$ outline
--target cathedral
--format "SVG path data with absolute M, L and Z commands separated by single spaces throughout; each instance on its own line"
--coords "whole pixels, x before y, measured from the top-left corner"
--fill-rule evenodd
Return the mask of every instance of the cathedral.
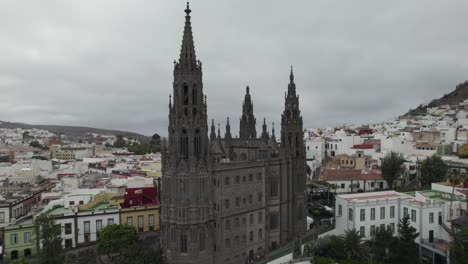
M 165 258 L 168 263 L 247 263 L 258 256 L 263 256 L 306 233 L 306 182 L 305 147 L 303 139 L 303 126 L 292 68 L 290 74 L 281 121 L 281 131 L 277 140 L 273 126 L 270 134 L 264 119 L 261 133 L 257 134 L 256 128 L 257 122 L 254 114 L 253 101 L 247 86 L 242 106 L 239 137 L 232 137 L 229 118 L 226 120 L 224 136 L 220 134 L 219 126 L 217 132 L 213 119 L 208 126 L 207 99 L 203 92 L 202 64 L 196 57 L 191 24 L 190 8 L 187 3 L 184 29 L 179 60 L 174 63 L 173 78 L 173 95 L 169 101 L 168 143 L 163 145 L 161 209 L 161 242 Z

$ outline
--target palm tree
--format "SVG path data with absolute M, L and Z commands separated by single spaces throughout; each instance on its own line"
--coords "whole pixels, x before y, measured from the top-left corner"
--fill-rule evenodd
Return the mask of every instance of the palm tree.
M 455 171 L 448 176 L 448 181 L 452 186 L 452 191 L 451 195 L 450 204 L 449 208 L 450 208 L 449 216 L 449 220 L 452 220 L 452 203 L 453 205 L 455 187 L 460 184 L 461 180 L 461 175 Z
M 360 233 L 360 232 L 354 229 L 350 230 L 348 230 L 340 237 L 342 241 L 343 245 L 344 252 L 346 253 L 348 260 L 352 258 L 361 258 L 364 254 L 363 237 Z

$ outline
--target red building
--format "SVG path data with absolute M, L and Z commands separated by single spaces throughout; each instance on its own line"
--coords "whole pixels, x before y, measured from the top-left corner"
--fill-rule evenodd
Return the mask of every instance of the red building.
M 124 202 L 120 204 L 122 208 L 128 208 L 134 206 L 156 205 L 160 204 L 157 198 L 157 191 L 156 187 L 143 187 L 141 188 L 127 188 L 125 192 L 124 198 Z

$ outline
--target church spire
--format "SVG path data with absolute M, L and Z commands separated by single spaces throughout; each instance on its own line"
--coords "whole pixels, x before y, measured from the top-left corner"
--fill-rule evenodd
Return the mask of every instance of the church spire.
M 274 123 L 273 121 L 272 126 L 272 133 L 271 140 L 274 142 L 276 142 L 275 132 Z
M 187 6 L 185 10 L 186 15 L 185 18 L 185 24 L 182 43 L 179 61 L 179 65 L 184 66 L 195 66 L 196 64 L 196 58 L 193 37 L 191 23 L 190 18 L 191 20 L 190 12 L 191 14 L 191 10 L 189 6 L 189 3 L 187 1 Z
M 267 131 L 266 118 L 264 118 L 264 121 L 262 127 L 262 133 L 261 137 L 264 142 L 267 143 L 269 138 L 268 132 Z
M 217 138 L 220 139 L 221 139 L 220 132 L 220 123 L 218 123 L 218 131 Z
M 215 138 L 216 140 L 216 135 L 215 128 L 214 119 L 212 119 L 211 131 L 210 135 L 210 139 L 212 142 Z
M 288 85 L 288 90 L 287 97 L 295 97 L 296 95 L 296 89 L 295 85 L 294 80 L 293 66 L 291 64 L 290 79 L 290 83 Z
M 225 138 L 226 140 L 230 140 L 232 138 L 231 134 L 230 129 L 229 117 L 227 117 L 227 120 L 225 132 Z
M 243 111 L 242 116 L 240 122 L 240 138 L 243 139 L 251 139 L 256 138 L 257 134 L 256 133 L 256 120 L 253 113 L 253 103 L 251 99 L 250 90 L 249 86 L 246 87 L 246 92 L 243 104 Z
M 303 135 L 303 123 L 302 118 L 299 107 L 299 98 L 296 93 L 296 89 L 294 81 L 294 77 L 292 67 L 291 66 L 290 81 L 288 85 L 288 90 L 287 95 L 285 99 L 285 107 L 282 115 L 281 122 L 281 146 L 286 149 L 293 156 L 300 156 L 304 154 Z

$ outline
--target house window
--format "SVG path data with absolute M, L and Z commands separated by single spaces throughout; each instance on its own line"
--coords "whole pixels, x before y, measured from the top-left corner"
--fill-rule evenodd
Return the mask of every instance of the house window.
M 235 200 L 236 207 L 239 207 L 240 205 L 240 197 L 236 197 L 236 202 Z
M 262 212 L 258 212 L 258 222 L 261 223 L 262 221 L 263 216 Z
M 263 193 L 258 193 L 258 202 L 262 202 L 263 198 Z
M 360 209 L 360 221 L 365 221 L 365 209 Z
M 252 182 L 253 180 L 253 174 L 249 174 L 249 182 Z
M 225 248 L 230 248 L 230 239 L 228 238 L 226 239 L 225 240 Z
M 229 199 L 225 199 L 225 209 L 229 209 Z
M 360 234 L 361 236 L 365 236 L 365 226 L 361 226 L 360 229 Z
M 225 228 L 226 230 L 230 230 L 230 220 L 226 220 L 225 223 Z
M 246 219 L 244 216 L 242 219 L 242 225 L 246 225 Z
M 143 232 L 144 228 L 143 221 L 143 216 L 138 216 L 138 230 L 139 232 Z
M 416 210 L 413 210 L 412 208 L 411 213 L 411 220 L 412 222 L 416 222 Z
M 405 207 L 403 209 L 403 215 L 404 217 L 408 216 L 408 209 L 409 208 Z
M 235 178 L 235 183 L 238 184 L 240 183 L 240 177 L 238 174 Z
M 251 214 L 250 213 L 249 218 L 250 225 L 253 225 L 254 223 L 254 216 L 255 215 Z
M 431 225 L 434 221 L 434 213 L 430 212 L 432 213 L 429 213 L 429 223 L 431 223 Z
M 258 173 L 257 176 L 257 180 L 260 181 L 262 180 L 262 173 Z
M 380 230 L 385 230 L 385 224 L 380 224 Z
M 29 232 L 25 232 L 24 235 L 24 243 L 29 243 L 31 239 L 31 233 Z
M 129 225 L 133 225 L 133 217 L 129 216 L 131 217 L 127 217 L 127 224 Z
M 85 221 L 84 224 L 84 241 L 86 242 L 90 242 L 90 221 Z
M 230 180 L 229 177 L 225 177 L 225 185 L 229 185 L 230 184 Z
M 380 219 L 385 219 L 385 207 L 381 207 L 380 210 Z
M 102 228 L 102 220 L 96 220 L 96 230 L 98 236 Z
M 65 226 L 65 234 L 67 235 L 72 234 L 72 224 L 70 223 L 66 223 Z
M 390 223 L 390 228 L 392 231 L 393 234 L 395 231 L 395 224 L 394 223 Z
M 349 211 L 348 215 L 348 219 L 349 221 L 353 221 L 353 209 L 350 208 Z
M 338 216 L 342 216 L 342 205 L 340 205 L 342 204 L 338 205 Z
M 234 227 L 239 227 L 240 223 L 239 218 L 235 218 L 234 221 Z
M 254 235 L 253 231 L 250 231 L 249 234 L 249 241 L 253 241 L 254 239 Z
M 263 239 L 263 231 L 264 230 L 260 229 L 258 231 L 258 238 L 259 240 Z
M 5 223 L 5 212 L 0 212 L 0 223 Z
M 154 216 L 155 215 L 151 214 L 149 215 L 148 216 L 148 220 L 149 230 L 154 230 Z
M 375 225 L 371 225 L 370 228 L 370 234 L 371 236 L 375 236 Z
M 395 206 L 391 206 L 390 209 L 390 218 L 394 218 L 395 216 Z
M 73 201 L 69 201 L 69 205 L 75 205 L 75 202 Z
M 252 204 L 253 200 L 253 197 L 251 193 L 248 197 L 249 204 Z
M 345 189 L 345 184 L 343 182 L 341 185 L 341 189 Z
M 114 219 L 113 218 L 109 218 L 107 221 L 107 225 L 111 225 L 114 224 Z

